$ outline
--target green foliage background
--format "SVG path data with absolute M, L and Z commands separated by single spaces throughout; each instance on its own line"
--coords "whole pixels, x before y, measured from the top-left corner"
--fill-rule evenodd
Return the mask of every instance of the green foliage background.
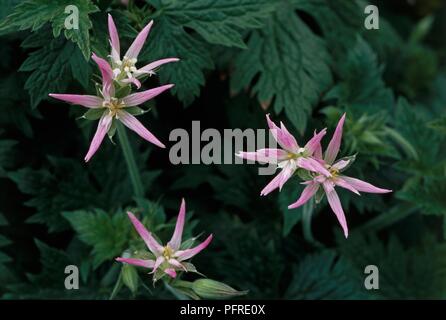
M 215 241 L 193 261 L 203 274 L 250 293 L 245 298 L 302 299 L 371 299 L 446 298 L 446 41 L 446 7 L 441 0 L 420 1 L 411 6 L 405 1 L 373 1 L 380 9 L 380 30 L 364 29 L 366 1 L 356 0 L 163 0 L 131 1 L 129 7 L 111 0 L 0 0 L 0 295 L 6 299 L 108 299 L 123 267 L 113 259 L 137 240 L 124 213 L 130 207 L 145 216 L 163 240 L 171 233 L 181 197 L 187 200 L 189 222 L 187 234 L 214 233 Z M 149 85 L 176 83 L 173 91 L 156 99 L 153 110 L 141 119 L 165 143 L 172 128 L 191 128 L 191 120 L 200 120 L 202 128 L 266 128 L 264 113 L 282 120 L 302 142 L 312 135 L 313 128 L 328 127 L 331 133 L 341 113 L 347 112 L 342 154 L 357 154 L 356 164 L 349 169 L 351 175 L 395 191 L 387 196 L 340 194 L 352 234 L 348 239 L 343 238 L 333 212 L 323 202 L 309 219 L 304 208 L 290 211 L 286 207 L 298 197 L 301 186 L 290 181 L 281 192 L 260 198 L 259 192 L 271 177 L 257 175 L 257 165 L 170 165 L 167 151 L 154 148 L 130 134 L 145 188 L 146 199 L 134 199 L 121 150 L 107 140 L 89 165 L 82 161 L 95 125 L 78 119 L 82 109 L 48 100 L 49 92 L 94 93 L 91 77 L 98 70 L 88 58 L 93 51 L 104 57 L 108 54 L 106 15 L 111 11 L 124 42 L 128 43 L 151 18 L 155 23 L 139 61 L 148 61 L 167 56 L 180 56 L 181 62 L 163 67 Z M 115 297 L 152 299 L 175 298 L 165 286 L 152 286 L 149 274 L 140 271 L 136 285 L 128 280 Z M 80 290 L 64 290 L 65 265 L 74 264 L 80 267 Z M 380 290 L 364 289 L 364 268 L 371 263 L 380 269 Z M 80 30 L 63 29 L 66 5 L 77 5 L 80 13 Z

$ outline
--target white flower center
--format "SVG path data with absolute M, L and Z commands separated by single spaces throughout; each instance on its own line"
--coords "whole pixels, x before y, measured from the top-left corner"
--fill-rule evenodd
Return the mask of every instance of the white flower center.
M 122 80 L 122 78 L 126 77 L 130 78 L 134 77 L 133 73 L 134 73 L 138 70 L 135 66 L 136 62 L 137 64 L 137 59 L 135 58 L 129 58 L 125 55 L 122 60 L 114 60 L 113 63 L 114 67 L 113 72 L 115 78 L 118 78 L 118 80 Z
M 290 159 L 288 160 L 281 161 L 277 164 L 278 168 L 284 169 L 283 168 L 286 166 L 291 166 L 293 170 L 296 169 L 297 169 L 297 163 L 296 159 Z
M 102 107 L 108 108 L 111 116 L 116 116 L 117 112 L 124 107 L 125 107 L 125 104 L 122 102 L 123 101 L 113 97 L 109 99 L 111 100 L 104 100 L 102 105 L 104 106 Z
M 168 261 L 173 257 L 174 251 L 169 245 L 166 245 L 163 249 L 163 253 L 162 253 L 164 258 L 165 258 L 166 261 Z

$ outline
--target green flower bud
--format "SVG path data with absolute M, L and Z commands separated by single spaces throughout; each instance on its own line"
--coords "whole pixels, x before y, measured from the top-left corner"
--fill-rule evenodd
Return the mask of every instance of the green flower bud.
M 192 283 L 192 288 L 195 293 L 202 298 L 207 299 L 218 299 L 229 298 L 244 295 L 248 293 L 248 291 L 238 291 L 227 285 L 223 283 L 214 280 L 208 279 L 198 279 Z
M 138 275 L 136 270 L 133 266 L 126 264 L 124 264 L 122 268 L 122 278 L 123 282 L 131 291 L 134 295 L 137 291 L 138 287 Z

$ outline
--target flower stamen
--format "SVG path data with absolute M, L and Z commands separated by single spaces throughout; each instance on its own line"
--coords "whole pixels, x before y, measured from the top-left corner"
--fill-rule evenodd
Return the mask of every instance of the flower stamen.
M 167 245 L 163 248 L 163 252 L 162 254 L 166 261 L 169 261 L 172 257 L 174 253 L 172 248 L 168 245 Z
M 119 110 L 125 107 L 125 105 L 121 100 L 113 97 L 109 99 L 111 100 L 104 100 L 102 105 L 104 106 L 102 107 L 108 108 L 110 113 L 110 117 L 111 116 L 115 117 Z

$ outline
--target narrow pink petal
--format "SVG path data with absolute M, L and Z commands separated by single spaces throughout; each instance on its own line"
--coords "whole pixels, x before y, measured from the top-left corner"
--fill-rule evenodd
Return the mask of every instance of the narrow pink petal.
M 327 180 L 326 178 L 326 180 L 322 182 L 322 183 L 324 187 L 325 192 L 330 192 L 334 191 L 335 185 L 332 180 Z
M 294 209 L 299 207 L 306 203 L 306 202 L 312 198 L 319 188 L 319 183 L 311 181 L 307 182 L 307 185 L 302 192 L 298 200 L 294 203 L 288 206 L 288 209 Z
M 176 252 L 179 248 L 181 244 L 182 235 L 184 226 L 186 209 L 185 208 L 185 201 L 183 197 L 181 204 L 176 224 L 174 232 L 172 237 L 169 243 L 168 243 L 171 248 Z
M 289 164 L 282 169 L 282 175 L 279 185 L 279 191 L 281 190 L 283 186 L 293 175 L 297 168 L 294 166 L 295 165 Z
M 314 158 L 318 160 L 322 160 L 323 158 L 322 147 L 320 142 L 319 140 L 319 144 L 318 142 L 315 148 L 314 153 L 314 155 L 313 153 Z M 316 136 L 316 129 L 314 132 L 314 136 Z
M 322 164 L 318 161 L 310 157 L 306 158 L 307 157 L 301 157 L 297 159 L 297 163 L 298 167 L 314 172 L 320 173 L 324 175 L 325 176 L 330 177 L 331 175 L 329 171 L 325 168 L 323 164 Z
M 135 132 L 144 139 L 162 148 L 165 148 L 165 145 L 160 142 L 151 132 L 147 129 L 132 115 L 127 112 L 123 111 L 119 111 L 118 114 L 118 119 L 127 127 Z
M 100 57 L 99 57 L 94 53 L 92 53 L 92 58 L 97 64 L 101 72 L 102 77 L 103 81 L 104 82 L 108 83 L 112 82 L 113 78 L 113 72 L 111 67 L 109 63 L 104 59 Z
M 268 114 L 266 114 L 267 123 L 270 130 L 275 130 L 277 132 L 281 131 L 281 130 L 270 118 L 269 112 Z
M 279 187 L 281 179 L 281 176 L 282 172 L 281 172 L 276 176 L 261 190 L 260 194 L 261 196 L 265 196 L 267 195 Z
M 261 196 L 265 196 L 273 191 L 278 188 L 279 188 L 279 192 L 283 186 L 294 173 L 296 169 L 295 167 L 290 164 L 287 164 L 281 171 L 266 187 L 262 190 L 260 194 Z
M 114 95 L 113 76 L 113 72 L 111 67 L 109 63 L 105 60 L 99 57 L 94 53 L 92 55 L 92 59 L 96 62 L 100 70 L 102 78 L 103 90 L 103 92 L 104 98 L 108 99 L 112 96 Z
M 155 97 L 165 91 L 173 87 L 175 85 L 171 84 L 167 84 L 169 85 L 165 85 L 144 91 L 128 95 L 127 97 L 124 97 L 122 101 L 123 101 L 126 106 L 136 106 L 141 104 Z
M 185 270 L 187 273 L 187 268 L 185 266 L 175 259 L 170 259 L 169 258 L 168 263 L 171 265 L 177 268 Z
M 280 122 L 281 127 L 281 135 L 280 133 L 281 138 L 286 145 L 288 146 L 288 150 L 289 150 L 293 152 L 297 152 L 299 148 L 299 146 L 296 140 L 292 134 L 290 133 L 282 122 Z
M 200 252 L 208 246 L 211 241 L 213 237 L 212 233 L 205 241 L 193 248 L 184 250 L 178 251 L 174 254 L 178 261 L 183 261 L 191 258 Z
M 358 195 L 360 195 L 360 194 L 356 188 L 355 188 L 350 184 L 342 178 L 340 177 L 338 177 L 334 179 L 334 182 L 336 185 L 346 189 Z
M 108 27 L 110 39 L 112 50 L 112 57 L 115 61 L 120 59 L 120 44 L 118 32 L 112 17 L 109 13 L 108 15 Z
M 332 138 L 326 150 L 325 155 L 325 160 L 328 164 L 332 164 L 336 158 L 339 151 L 342 138 L 343 128 L 343 126 L 345 119 L 346 114 L 344 113 L 338 123 Z
M 295 139 L 288 131 L 283 124 L 281 124 L 282 128 L 279 128 L 274 122 L 270 120 L 269 114 L 266 115 L 266 116 L 269 129 L 270 129 L 271 133 L 275 139 L 282 148 L 294 153 L 297 152 L 297 151 L 299 147 L 296 140 Z
M 83 106 L 89 108 L 101 108 L 102 106 L 103 99 L 99 97 L 90 95 L 65 94 L 56 94 L 50 93 L 49 96 L 56 99 L 66 102 Z
M 116 61 L 121 61 L 120 56 L 120 55 L 112 46 L 111 48 L 111 53 L 110 55 L 113 61 L 118 62 Z M 111 45 L 111 42 L 110 43 Z
M 177 274 L 176 275 L 176 271 L 172 268 L 168 268 L 163 271 L 172 278 L 175 278 Z
M 126 83 L 133 83 L 137 88 L 138 90 L 141 86 L 141 82 L 137 79 L 133 77 L 129 77 L 131 78 L 128 78 L 121 80 L 121 82 Z
M 327 199 L 329 203 L 330 206 L 334 212 L 337 218 L 343 229 L 345 237 L 347 238 L 348 236 L 348 229 L 346 220 L 345 215 L 342 208 L 340 200 L 338 195 L 334 189 L 326 188 L 326 183 L 323 184 L 323 185 L 326 192 Z
M 117 261 L 125 263 L 146 268 L 153 268 L 155 261 L 153 260 L 147 260 L 131 258 L 124 258 L 118 257 L 120 258 L 116 258 L 116 262 Z
M 371 184 L 367 182 L 354 178 L 346 176 L 341 176 L 341 178 L 351 185 L 353 187 L 359 191 L 361 192 L 374 193 L 387 193 L 392 192 L 392 190 L 379 188 L 374 186 Z
M 339 160 L 330 167 L 339 171 L 345 168 L 350 162 L 350 160 Z
M 154 69 L 155 69 L 160 66 L 171 62 L 176 62 L 180 60 L 181 59 L 175 58 L 167 58 L 159 60 L 158 60 L 148 64 L 137 70 L 137 73 L 152 73 Z
M 310 156 L 319 148 L 321 148 L 321 139 L 325 136 L 326 132 L 326 129 L 324 129 L 315 135 L 308 141 L 304 148 L 305 148 L 307 152 Z
M 237 156 L 244 159 L 250 160 L 257 161 L 261 163 L 267 163 L 276 164 L 280 161 L 282 161 L 288 158 L 288 154 L 289 153 L 284 150 L 280 149 L 267 148 L 265 149 L 260 149 L 254 152 L 239 152 L 239 153 L 235 155 Z
M 127 51 L 125 55 L 126 57 L 130 59 L 137 58 L 143 46 L 150 31 L 153 21 L 150 21 L 144 28 L 137 36 Z
M 157 256 L 158 255 L 163 252 L 163 247 L 153 238 L 151 234 L 144 226 L 131 212 L 127 212 L 128 215 L 135 229 L 144 241 L 151 252 Z
M 112 123 L 112 118 L 106 110 L 101 117 L 99 121 L 97 129 L 95 134 L 93 138 L 88 151 L 84 159 L 87 163 L 89 161 L 96 152 L 100 146 Z
M 166 259 L 162 256 L 158 256 L 155 262 L 151 273 L 155 273 L 159 267 L 165 260 Z

